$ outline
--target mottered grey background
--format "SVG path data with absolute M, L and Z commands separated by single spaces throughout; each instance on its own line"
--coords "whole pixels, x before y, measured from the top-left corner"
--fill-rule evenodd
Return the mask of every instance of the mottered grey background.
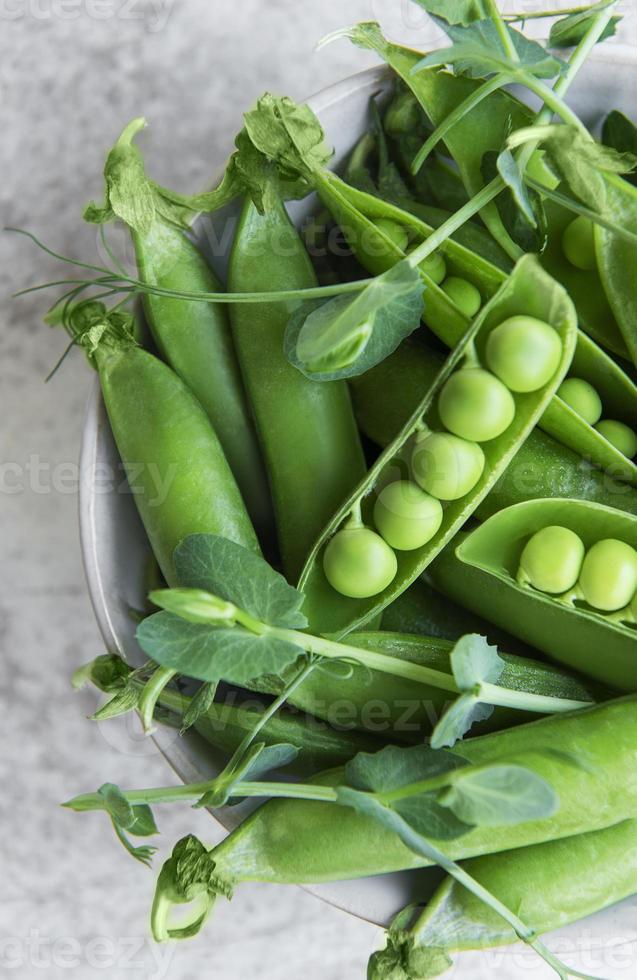
M 17 236 L 0 236 L 0 275 L 3 310 L 0 322 L 0 640 L 3 662 L 0 720 L 0 798 L 2 887 L 0 891 L 0 971 L 21 978 L 139 980 L 187 980 L 204 975 L 229 980 L 258 976 L 264 980 L 353 980 L 364 977 L 368 954 L 381 942 L 381 930 L 325 905 L 298 888 L 242 885 L 231 904 L 222 900 L 202 938 L 189 944 L 153 947 L 146 924 L 155 875 L 127 857 L 99 813 L 79 816 L 58 808 L 59 801 L 112 780 L 129 787 L 177 781 L 154 746 L 125 721 L 99 726 L 86 720 L 98 702 L 92 692 L 72 693 L 68 681 L 74 668 L 102 651 L 83 578 L 77 526 L 77 462 L 85 405 L 93 378 L 77 353 L 46 387 L 43 380 L 65 347 L 65 337 L 41 326 L 46 294 L 9 301 L 11 291 L 66 274 L 60 265 Z M 314 43 L 330 31 L 360 19 L 379 19 L 392 36 L 425 47 L 441 39 L 419 8 L 408 0 L 322 0 L 318 4 L 293 0 L 0 0 L 1 223 L 30 229 L 62 253 L 93 260 L 100 256 L 94 230 L 81 222 L 83 204 L 102 195 L 101 174 L 105 153 L 127 120 L 143 113 L 150 123 L 142 144 L 151 174 L 162 183 L 186 192 L 203 188 L 230 151 L 243 111 L 266 89 L 300 98 L 375 62 L 374 56 L 340 41 L 315 54 Z M 190 831 L 213 843 L 224 833 L 205 812 L 165 808 L 158 813 L 162 835 L 158 863 L 176 839 Z M 459 965 L 455 977 L 487 978 L 498 965 L 497 955 Z M 632 967 L 618 955 L 617 962 L 602 961 L 605 976 L 629 977 Z M 547 969 L 525 958 L 529 980 L 548 977 Z M 535 0 L 522 0 L 506 9 L 538 10 Z M 614 45 L 631 41 L 626 28 Z

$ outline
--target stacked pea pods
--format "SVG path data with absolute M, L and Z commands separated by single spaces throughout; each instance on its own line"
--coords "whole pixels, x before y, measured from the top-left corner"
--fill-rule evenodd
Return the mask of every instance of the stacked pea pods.
M 247 879 L 285 883 L 334 881 L 439 864 L 449 876 L 398 917 L 368 968 L 373 980 L 433 977 L 450 967 L 450 953 L 524 939 L 563 977 L 571 975 L 537 936 L 637 892 L 637 714 L 637 385 L 637 191 L 631 178 L 637 130 L 624 116 L 611 112 L 600 145 L 560 101 L 583 55 L 613 24 L 612 2 L 568 22 L 576 55 L 564 68 L 494 11 L 482 17 L 499 36 L 498 74 L 471 66 L 451 73 L 458 52 L 425 56 L 387 41 L 376 24 L 361 24 L 345 34 L 378 54 L 393 69 L 393 94 L 370 108 L 370 131 L 355 148 L 342 177 L 329 168 L 331 154 L 319 121 L 307 107 L 266 94 L 247 115 L 224 180 L 216 190 L 189 199 L 150 181 L 134 139 L 143 121 L 129 124 L 107 159 L 105 205 L 88 207 L 85 218 L 101 224 L 119 217 L 131 230 L 140 278 L 108 279 L 142 296 L 152 343 L 140 344 L 139 314 L 92 303 L 57 305 L 50 319 L 64 324 L 98 370 L 113 434 L 127 469 L 150 457 L 160 468 L 177 464 L 180 476 L 159 508 L 142 495 L 135 499 L 165 581 L 136 636 L 149 661 L 136 671 L 110 657 L 99 658 L 77 675 L 112 695 L 100 718 L 137 708 L 147 729 L 155 718 L 178 717 L 231 757 L 221 774 L 206 784 L 123 793 L 115 787 L 69 801 L 75 810 L 106 809 L 134 856 L 147 862 L 151 848 L 134 848 L 126 836 L 154 832 L 149 805 L 187 799 L 216 808 L 245 797 L 273 797 L 212 851 L 193 838 L 181 840 L 160 874 L 151 923 L 158 940 L 199 931 L 216 898 Z M 195 213 L 215 211 L 237 198 L 243 202 L 230 251 L 227 294 L 188 234 Z M 224 711 L 222 683 L 270 697 L 262 711 Z M 284 204 L 313 192 L 321 208 L 302 240 Z M 509 92 L 509 58 L 519 79 L 548 104 L 539 117 Z M 308 250 L 309 230 L 330 242 L 334 228 L 347 249 Z M 291 764 L 305 782 L 281 783 L 256 777 Z M 352 709 L 348 731 L 335 724 L 332 708 L 345 697 Z M 170 910 L 197 898 L 203 905 L 178 927 Z M 597 867 L 582 898 L 580 869 L 594 860 Z M 371 702 L 385 705 L 383 728 L 367 710 Z M 412 704 L 412 726 L 403 725 L 398 705 Z M 455 43 L 470 21 L 446 26 Z M 184 678 L 202 682 L 194 696 L 184 693 Z M 559 76 L 553 91 L 540 80 Z

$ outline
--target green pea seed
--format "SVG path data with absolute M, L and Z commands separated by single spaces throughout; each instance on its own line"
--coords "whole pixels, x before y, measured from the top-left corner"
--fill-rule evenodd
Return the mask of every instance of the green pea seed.
M 566 227 L 562 240 L 562 249 L 569 262 L 580 270 L 591 271 L 596 269 L 597 263 L 595 251 L 594 228 L 593 222 L 583 216 L 579 216 Z
M 381 592 L 394 580 L 397 570 L 397 559 L 389 545 L 376 533 L 368 528 L 346 528 L 340 531 L 331 539 L 326 548 L 323 562 L 324 572 L 329 583 L 338 593 L 351 598 L 368 598 Z
M 455 276 L 448 276 L 442 284 L 442 289 L 467 318 L 473 318 L 479 310 L 482 304 L 482 298 L 480 292 L 473 284 L 466 280 Z
M 530 316 L 519 315 L 508 318 L 491 332 L 488 338 L 486 348 L 486 360 L 489 368 L 513 392 L 533 392 L 543 387 L 554 375 L 559 365 L 562 352 L 562 344 L 558 332 L 547 323 Z
M 515 402 L 510 392 L 497 377 L 484 369 L 471 367 L 459 370 L 448 379 L 439 396 L 438 409 L 440 417 L 444 425 L 449 431 L 466 440 L 477 442 L 485 442 L 497 437 L 509 427 L 515 416 Z
M 584 545 L 579 536 L 569 529 L 559 526 L 549 526 L 535 533 L 527 543 L 521 555 L 519 579 L 530 584 L 539 591 L 558 595 L 566 592 L 574 587 L 579 577 L 585 552 Z
M 392 241 L 394 245 L 402 251 L 406 251 L 409 243 L 409 236 L 408 232 L 404 226 L 397 222 L 387 218 L 379 218 L 375 220 L 376 228 Z
M 579 378 L 571 377 L 562 382 L 557 392 L 558 396 L 565 402 L 590 425 L 595 425 L 600 419 L 602 412 L 602 402 L 595 388 L 588 382 Z
M 637 589 L 637 551 L 623 541 L 609 538 L 599 541 L 590 548 L 583 562 L 579 583 L 586 602 L 595 609 L 606 612 L 621 610 L 631 602 Z
M 412 550 L 421 547 L 433 538 L 442 523 L 443 511 L 439 500 L 423 491 L 417 484 L 411 481 L 397 481 L 384 487 L 377 500 L 374 509 L 374 520 L 376 527 L 388 545 L 397 550 Z
M 440 500 L 454 500 L 462 497 L 471 491 L 481 478 L 485 465 L 484 453 L 479 445 L 448 433 L 429 433 L 418 436 L 412 455 L 411 462 L 413 474 L 416 481 L 426 492 Z
M 435 284 L 440 285 L 446 277 L 446 262 L 444 258 L 440 253 L 435 252 L 425 258 L 420 264 L 419 267 Z
M 621 453 L 631 460 L 637 453 L 637 433 L 631 428 L 622 422 L 614 420 L 602 420 L 595 425 L 596 430 Z

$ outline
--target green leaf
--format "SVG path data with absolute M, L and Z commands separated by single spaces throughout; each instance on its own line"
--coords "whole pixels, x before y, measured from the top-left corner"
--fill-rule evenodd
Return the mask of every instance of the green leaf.
M 241 783 L 249 779 L 253 781 L 259 779 L 272 770 L 281 768 L 290 764 L 298 757 L 299 749 L 290 743 L 279 743 L 268 745 L 262 741 L 252 746 L 238 765 L 229 772 L 224 772 L 211 783 L 211 788 L 195 803 L 195 808 L 206 806 L 216 808 L 226 805 L 232 797 L 238 797 L 241 792 Z
M 223 894 L 230 899 L 232 890 L 228 881 L 216 871 L 216 863 L 212 855 L 196 837 L 189 835 L 176 844 L 170 857 L 164 864 L 158 877 L 151 916 L 152 934 L 157 941 L 165 941 L 172 938 L 188 938 L 198 933 L 208 917 L 216 895 Z M 201 900 L 190 918 L 178 928 L 171 928 L 168 924 L 173 905 L 192 903 L 197 899 Z
M 516 204 L 532 228 L 537 228 L 537 222 L 530 197 L 531 193 L 526 186 L 516 160 L 510 150 L 506 149 L 497 156 L 497 169 L 504 182 L 509 189 Z
M 116 694 L 104 705 L 91 715 L 91 720 L 96 721 L 102 721 L 123 715 L 137 708 L 139 701 L 141 691 L 130 686 Z
M 522 33 L 507 25 L 507 29 L 519 60 L 513 63 L 504 50 L 497 28 L 492 20 L 488 19 L 475 22 L 465 27 L 443 24 L 444 29 L 454 43 L 450 47 L 437 50 L 427 55 L 414 66 L 412 74 L 424 69 L 451 64 L 461 73 L 474 78 L 483 78 L 495 73 L 515 73 L 521 69 L 539 78 L 553 78 L 563 72 L 566 64 L 546 51 L 539 43 L 528 38 Z
M 389 356 L 420 324 L 424 308 L 422 280 L 417 270 L 412 268 L 406 260 L 376 278 L 353 298 L 342 296 L 318 306 L 300 308 L 290 319 L 286 332 L 284 348 L 290 362 L 308 377 L 317 380 L 330 380 L 359 376 Z
M 431 747 L 438 750 L 455 745 L 476 723 L 488 719 L 495 709 L 490 705 L 481 703 L 478 697 L 472 693 L 466 693 L 459 696 L 446 710 L 435 727 L 431 737 Z
M 292 629 L 304 629 L 307 625 L 307 619 L 300 611 L 303 601 L 303 595 L 287 583 L 285 579 L 257 554 L 225 538 L 206 534 L 195 534 L 185 538 L 175 549 L 174 560 L 178 578 L 181 584 L 186 587 L 204 590 L 235 604 L 239 608 L 268 625 Z
M 465 774 L 460 774 L 453 784 L 439 795 L 438 800 L 442 805 L 450 807 L 458 818 L 476 826 L 502 826 L 547 818 L 556 812 L 559 806 L 559 798 L 551 786 L 533 771 L 517 765 L 495 765 L 484 769 L 473 769 Z
M 485 637 L 477 634 L 466 634 L 457 641 L 450 654 L 450 660 L 454 679 L 462 692 L 471 692 L 479 684 L 484 681 L 491 683 L 497 683 L 506 665 L 497 652 L 497 647 L 490 645 Z
M 452 810 L 440 804 L 436 798 L 436 794 L 422 793 L 393 802 L 390 806 L 418 833 L 439 840 L 454 840 L 472 830 L 472 825 L 458 818 Z
M 203 683 L 191 700 L 183 715 L 180 734 L 183 734 L 208 712 L 214 701 L 218 685 L 216 682 Z
M 547 238 L 547 225 L 543 202 L 535 190 L 527 189 L 526 197 L 534 216 L 533 224 L 529 223 L 527 210 L 522 210 L 510 186 L 496 198 L 495 203 L 504 226 L 511 239 L 526 252 L 543 252 Z M 500 174 L 499 166 L 502 155 L 494 151 L 489 151 L 482 157 L 481 170 L 485 184 Z M 505 177 L 514 182 L 516 178 L 511 171 Z M 508 170 L 505 163 L 504 170 Z
M 211 625 L 233 625 L 236 619 L 237 610 L 234 604 L 227 602 L 208 592 L 200 589 L 185 588 L 153 590 L 149 595 L 149 599 L 157 606 L 190 622 Z
M 443 751 L 435 751 L 423 744 L 411 747 L 388 746 L 375 753 L 359 753 L 345 766 L 345 778 L 348 784 L 357 789 L 379 792 L 387 792 L 446 773 L 451 772 L 468 764 L 460 754 Z
M 77 690 L 83 687 L 90 682 L 103 691 L 109 693 L 121 690 L 125 685 L 131 673 L 131 669 L 119 655 L 111 654 L 105 654 L 99 656 L 75 671 L 71 679 L 72 686 Z
M 149 617 L 138 627 L 137 638 L 143 650 L 159 664 L 171 668 L 184 675 L 211 683 L 222 680 L 244 686 L 256 678 L 268 674 L 279 675 L 303 654 L 299 647 L 267 634 L 258 636 L 240 627 L 229 629 L 190 623 L 168 612 L 160 612 Z
M 415 2 L 429 13 L 443 20 L 448 24 L 465 26 L 489 16 L 488 9 L 483 0 L 415 0 Z
M 574 47 L 580 42 L 591 26 L 597 14 L 610 6 L 617 0 L 602 0 L 586 10 L 571 14 L 553 23 L 549 34 L 548 45 L 554 48 L 561 48 Z M 600 37 L 598 43 L 615 35 L 618 23 L 622 20 L 621 16 L 614 15 L 610 20 Z
M 603 143 L 621 153 L 632 153 L 637 159 L 637 127 L 634 122 L 618 110 L 614 110 L 609 113 L 604 122 L 602 132 L 602 139 Z M 627 174 L 625 178 L 637 187 L 637 174 Z
M 244 115 L 246 130 L 254 146 L 270 160 L 275 163 L 284 177 L 303 177 L 308 180 L 313 172 L 322 170 L 333 156 L 333 149 L 327 145 L 321 124 L 309 106 L 298 104 L 286 97 L 276 97 L 268 92 L 257 101 L 256 107 Z
M 157 849 L 148 845 L 137 847 L 132 844 L 126 835 L 125 831 L 136 836 L 151 836 L 158 832 L 150 806 L 143 804 L 133 806 L 128 802 L 119 788 L 114 784 L 106 783 L 98 790 L 98 794 L 103 800 L 104 808 L 110 817 L 117 837 L 128 852 L 137 860 L 149 866 Z

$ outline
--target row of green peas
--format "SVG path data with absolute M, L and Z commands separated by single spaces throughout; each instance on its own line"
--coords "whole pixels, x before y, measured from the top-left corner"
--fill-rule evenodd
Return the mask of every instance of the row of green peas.
M 633 459 L 637 453 L 637 433 L 629 426 L 623 422 L 613 419 L 602 419 L 603 411 L 603 405 L 599 394 L 595 387 L 585 380 L 577 377 L 569 377 L 562 382 L 557 392 L 558 396 L 572 408 L 585 421 L 594 428 L 621 453 L 629 459 Z
M 516 408 L 511 392 L 526 393 L 539 390 L 550 380 L 559 366 L 562 350 L 560 337 L 550 324 L 529 316 L 511 316 L 489 334 L 485 354 L 488 370 L 482 367 L 474 347 L 468 351 L 462 367 L 451 375 L 440 392 L 437 409 L 444 431 L 433 431 L 423 425 L 416 437 L 410 459 L 411 479 L 396 480 L 385 485 L 377 497 L 373 512 L 374 529 L 364 526 L 359 507 L 345 527 L 334 535 L 325 549 L 323 567 L 328 582 L 338 593 L 351 598 L 366 598 L 379 594 L 393 581 L 399 569 L 395 551 L 409 551 L 422 547 L 434 537 L 443 522 L 443 502 L 460 499 L 472 491 L 482 476 L 486 461 L 480 444 L 497 438 L 512 424 Z M 445 272 L 443 256 L 433 255 L 441 282 Z M 459 291 L 476 288 L 464 280 L 455 279 Z
M 558 525 L 551 525 L 539 530 L 529 539 L 522 552 L 517 579 L 520 584 L 530 586 L 549 595 L 559 596 L 562 601 L 584 601 L 592 610 L 604 614 L 612 614 L 618 621 L 637 622 L 637 550 L 618 538 L 602 538 L 587 550 L 581 538 L 571 529 Z

